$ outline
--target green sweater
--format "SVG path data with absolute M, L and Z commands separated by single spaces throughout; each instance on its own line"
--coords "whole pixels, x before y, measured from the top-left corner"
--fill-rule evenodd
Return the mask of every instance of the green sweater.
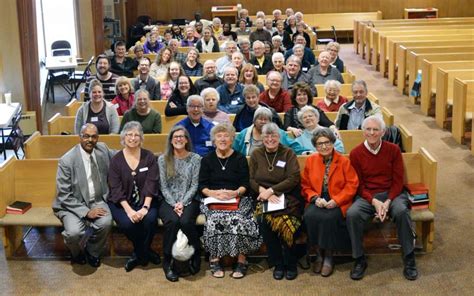
M 136 109 L 137 108 L 133 107 L 124 114 L 120 127 L 121 132 L 126 123 L 132 121 L 137 121 L 141 123 L 143 130 L 144 134 L 151 133 L 161 133 L 162 129 L 161 118 L 161 114 L 153 109 L 151 109 L 148 115 L 144 116 L 138 114 Z

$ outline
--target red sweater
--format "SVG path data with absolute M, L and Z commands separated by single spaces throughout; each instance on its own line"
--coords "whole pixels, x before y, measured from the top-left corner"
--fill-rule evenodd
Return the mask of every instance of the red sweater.
M 279 113 L 283 113 L 287 111 L 293 107 L 291 101 L 291 97 L 289 92 L 285 90 L 281 89 L 280 90 L 275 98 L 271 99 L 270 100 L 269 94 L 269 90 L 267 90 L 261 93 L 259 97 L 259 101 L 262 102 L 275 109 L 275 111 Z
M 392 200 L 402 193 L 403 188 L 404 170 L 402 155 L 399 147 L 389 142 L 383 141 L 381 148 L 377 155 L 372 154 L 363 143 L 359 145 L 351 151 L 350 156 L 351 163 L 356 171 L 359 178 L 359 185 L 357 194 L 364 198 L 371 204 L 374 194 L 382 192 L 388 192 L 388 197 Z

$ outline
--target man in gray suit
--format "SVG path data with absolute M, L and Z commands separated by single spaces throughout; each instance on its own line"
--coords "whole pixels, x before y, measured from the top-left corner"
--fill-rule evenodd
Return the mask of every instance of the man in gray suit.
M 160 82 L 155 80 L 154 78 L 149 75 L 151 62 L 148 57 L 144 57 L 139 61 L 138 70 L 139 74 L 136 78 L 132 79 L 131 83 L 135 91 L 139 89 L 145 89 L 149 92 L 151 100 L 161 100 L 161 91 Z
M 64 227 L 63 235 L 65 243 L 72 253 L 71 263 L 85 264 L 86 260 L 93 267 L 100 266 L 100 255 L 104 247 L 112 225 L 112 217 L 106 201 L 109 193 L 107 182 L 107 176 L 110 160 L 113 154 L 104 143 L 98 143 L 98 131 L 95 125 L 88 123 L 81 128 L 80 135 L 80 143 L 67 152 L 59 161 L 57 176 L 57 195 L 52 207 L 55 214 L 61 221 Z

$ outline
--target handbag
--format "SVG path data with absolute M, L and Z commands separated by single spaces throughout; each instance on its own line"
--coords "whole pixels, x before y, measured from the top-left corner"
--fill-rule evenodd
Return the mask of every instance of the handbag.
M 240 197 L 236 197 L 236 200 L 238 200 L 234 203 L 213 203 L 208 205 L 209 209 L 212 210 L 231 211 L 237 211 L 239 207 Z

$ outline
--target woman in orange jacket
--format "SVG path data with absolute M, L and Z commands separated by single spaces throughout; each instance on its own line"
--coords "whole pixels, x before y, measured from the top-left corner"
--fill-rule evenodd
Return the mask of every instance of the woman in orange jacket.
M 345 223 L 345 214 L 351 204 L 358 187 L 358 177 L 349 160 L 334 150 L 335 136 L 329 128 L 321 128 L 314 132 L 312 142 L 317 151 L 306 160 L 305 168 L 302 173 L 301 179 L 302 193 L 308 204 L 305 210 L 304 219 L 310 244 L 319 246 L 318 256 L 313 266 L 313 271 L 326 277 L 332 274 L 334 266 L 332 254 L 334 250 L 350 250 L 350 241 Z

